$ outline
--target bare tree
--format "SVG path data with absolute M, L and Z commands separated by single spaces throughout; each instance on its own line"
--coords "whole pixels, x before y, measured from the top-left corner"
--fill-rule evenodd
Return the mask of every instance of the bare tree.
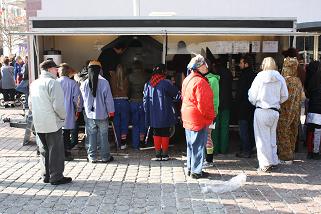
M 12 53 L 14 47 L 18 45 L 24 41 L 26 37 L 22 35 L 16 34 L 20 32 L 25 32 L 27 28 L 26 21 L 26 16 L 20 12 L 20 14 L 18 14 L 14 8 L 14 6 L 9 5 L 3 2 L 2 3 L 2 7 L 1 22 L 0 29 L 1 33 L 0 42 L 2 43 L 3 47 L 8 49 L 10 54 L 11 53 Z

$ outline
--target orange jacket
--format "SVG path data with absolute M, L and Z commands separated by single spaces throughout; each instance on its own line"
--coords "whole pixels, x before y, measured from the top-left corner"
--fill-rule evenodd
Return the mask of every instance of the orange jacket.
M 214 107 L 213 100 L 213 93 L 207 80 L 207 79 L 197 72 L 193 72 L 185 78 L 182 85 L 182 105 L 181 112 L 183 124 L 184 128 L 195 131 L 198 131 L 206 127 L 212 123 L 215 117 Z

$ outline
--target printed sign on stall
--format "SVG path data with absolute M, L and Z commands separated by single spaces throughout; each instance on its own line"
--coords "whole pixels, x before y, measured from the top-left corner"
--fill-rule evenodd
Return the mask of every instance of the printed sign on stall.
M 260 41 L 253 41 L 251 42 L 252 48 L 252 53 L 259 53 L 260 52 L 261 44 L 260 46 Z
M 243 53 L 248 53 L 249 51 L 249 41 L 234 41 L 233 44 L 233 52 L 234 54 Z
M 263 45 L 262 50 L 263 53 L 277 53 L 278 51 L 278 41 L 263 41 Z

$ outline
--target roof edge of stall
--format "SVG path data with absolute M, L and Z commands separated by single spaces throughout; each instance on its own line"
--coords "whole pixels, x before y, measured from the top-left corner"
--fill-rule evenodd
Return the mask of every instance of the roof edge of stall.
M 37 34 L 72 34 L 115 34 L 119 35 L 134 34 L 148 35 L 165 34 L 212 34 L 224 35 L 229 34 L 243 34 L 247 35 L 252 34 L 258 34 L 260 35 L 296 32 L 296 18 L 292 17 L 255 17 L 251 18 L 243 17 L 161 17 L 148 16 L 144 17 L 107 17 L 85 18 L 79 17 L 76 19 L 60 17 L 56 18 L 34 17 L 30 18 L 30 32 Z
M 298 23 L 297 26 L 297 30 L 300 32 L 321 32 L 321 21 L 317 21 L 313 22 L 308 22 Z

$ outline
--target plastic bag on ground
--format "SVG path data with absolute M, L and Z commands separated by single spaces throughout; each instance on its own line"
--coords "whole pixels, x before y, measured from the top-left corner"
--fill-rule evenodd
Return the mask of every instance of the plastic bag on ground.
M 207 184 L 203 187 L 201 187 L 202 192 L 205 193 L 213 192 L 216 193 L 223 193 L 233 191 L 245 185 L 246 181 L 246 174 L 242 173 L 234 177 L 227 181 L 213 180 L 211 184 Z

